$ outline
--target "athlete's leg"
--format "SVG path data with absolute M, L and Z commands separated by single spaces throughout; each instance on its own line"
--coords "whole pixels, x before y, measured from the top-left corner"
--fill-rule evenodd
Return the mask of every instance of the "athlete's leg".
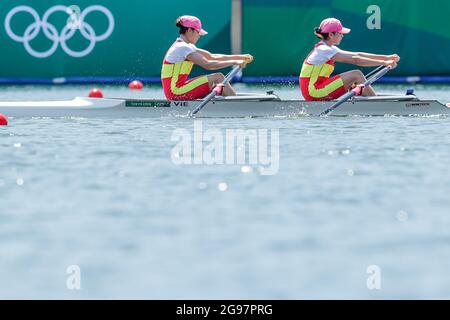
M 216 73 L 208 75 L 208 80 L 210 88 L 211 89 L 212 89 L 218 84 L 224 81 L 225 77 L 222 73 Z M 236 93 L 233 87 L 228 83 L 229 84 L 226 84 L 223 90 L 223 96 L 234 96 L 237 94 Z
M 351 90 L 355 84 L 363 84 L 366 80 L 366 79 L 363 73 L 359 70 L 354 70 L 347 72 L 343 73 L 340 75 L 344 83 L 345 87 L 347 90 Z M 363 96 L 375 96 L 376 94 L 372 86 L 367 86 L 363 91 Z
M 173 92 L 171 92 L 170 96 L 170 100 L 178 100 L 176 101 L 184 100 L 188 101 L 192 100 L 201 99 L 210 93 L 210 89 L 208 80 L 208 76 L 200 76 L 194 78 L 187 81 L 182 85 L 180 87 L 172 88 Z

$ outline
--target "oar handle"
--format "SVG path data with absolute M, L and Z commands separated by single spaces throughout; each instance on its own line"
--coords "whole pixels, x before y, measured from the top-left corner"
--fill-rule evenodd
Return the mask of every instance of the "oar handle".
M 200 104 L 192 111 L 191 116 L 195 115 L 215 97 L 221 94 L 224 86 L 231 81 L 234 76 L 237 75 L 241 68 L 240 66 L 235 66 L 220 84 L 216 85 L 216 86 L 212 91 L 212 92 L 208 94 Z
M 327 109 L 320 114 L 320 116 L 324 116 L 328 114 L 353 97 L 361 93 L 363 88 L 369 86 L 375 82 L 387 73 L 391 68 L 389 67 L 384 67 L 383 65 L 383 68 L 372 76 L 369 80 L 368 78 L 365 83 L 355 88 L 341 97 L 337 102 Z

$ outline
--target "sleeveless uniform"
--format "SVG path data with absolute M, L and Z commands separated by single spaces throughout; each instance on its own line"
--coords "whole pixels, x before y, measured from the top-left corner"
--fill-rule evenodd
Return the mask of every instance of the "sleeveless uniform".
M 314 48 L 304 61 L 299 79 L 301 91 L 304 98 L 309 101 L 326 101 L 333 100 L 338 98 L 347 92 L 347 91 L 339 74 L 331 78 L 330 77 L 334 70 L 334 61 L 332 57 L 341 50 L 335 46 L 328 46 L 325 42 L 321 41 Z
M 190 61 L 186 60 L 187 56 L 197 50 L 196 45 L 186 43 L 179 37 L 169 49 L 164 59 L 161 74 L 161 79 L 164 92 L 167 99 L 172 101 L 179 100 L 190 100 L 201 99 L 211 92 L 208 82 L 208 76 L 202 76 L 187 80 L 194 64 Z

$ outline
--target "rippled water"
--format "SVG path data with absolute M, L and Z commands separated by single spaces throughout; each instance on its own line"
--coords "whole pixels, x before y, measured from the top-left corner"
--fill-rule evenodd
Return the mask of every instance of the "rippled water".
M 184 129 L 194 134 L 193 120 L 172 118 L 123 120 L 75 119 L 11 119 L 10 126 L 0 128 L 0 298 L 265 298 L 269 299 L 288 298 L 450 298 L 449 258 L 450 242 L 450 174 L 447 166 L 450 155 L 450 118 L 355 118 L 246 119 L 203 119 L 203 129 L 259 129 L 280 130 L 279 173 L 271 176 L 260 175 L 257 166 L 237 165 L 174 165 L 170 154 L 176 142 L 170 141 L 175 129 Z M 58 99 L 87 94 L 88 86 L 68 87 L 0 87 L 0 99 Z M 418 87 L 420 96 L 450 102 L 450 87 Z M 116 87 L 106 87 L 108 96 L 162 96 L 157 88 L 150 88 L 138 94 Z M 81 269 L 81 290 L 69 290 L 66 285 L 69 276 L 65 271 L 74 264 Z M 370 266 L 377 266 L 381 272 L 381 290 L 369 290 L 367 283 L 373 275 L 366 273 Z M 297 90 L 277 88 L 282 97 L 294 98 Z M 240 90 L 255 91 L 266 88 L 240 86 Z M 386 91 L 398 92 L 401 87 L 382 87 Z

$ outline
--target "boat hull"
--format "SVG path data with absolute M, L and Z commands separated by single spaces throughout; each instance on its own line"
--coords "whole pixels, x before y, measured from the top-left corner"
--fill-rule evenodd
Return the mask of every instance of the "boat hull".
M 187 117 L 192 110 L 198 105 L 199 101 L 186 101 L 170 102 L 163 100 L 148 99 L 144 100 L 108 99 L 76 98 L 72 100 L 60 101 L 25 102 L 0 102 L 0 113 L 12 118 L 31 117 L 47 117 L 126 118 L 159 117 Z M 286 100 L 244 97 L 217 100 L 211 102 L 195 116 L 199 118 L 211 117 L 216 118 L 265 117 L 284 117 L 317 116 L 330 106 L 333 102 L 309 102 L 301 100 Z M 450 108 L 437 101 L 405 98 L 394 98 L 385 97 L 366 99 L 362 98 L 345 103 L 332 112 L 329 116 L 377 116 L 450 115 Z

